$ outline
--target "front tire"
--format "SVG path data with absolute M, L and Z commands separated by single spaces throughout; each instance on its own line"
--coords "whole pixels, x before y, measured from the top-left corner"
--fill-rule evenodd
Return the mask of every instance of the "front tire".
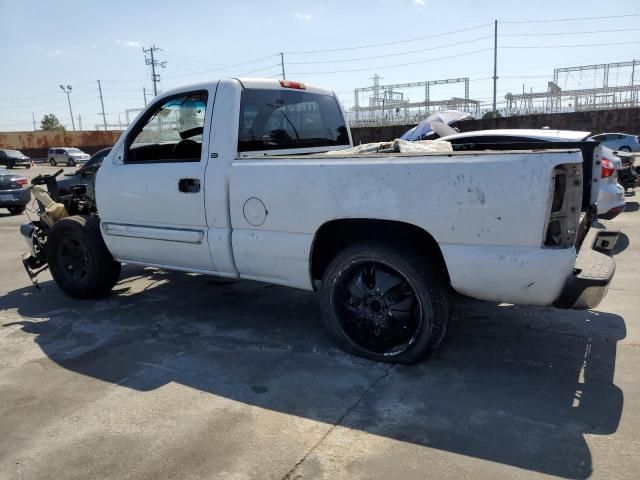
M 67 164 L 68 166 L 72 167 L 76 165 L 76 162 L 72 159 L 68 159 Z
M 99 222 L 95 217 L 83 216 L 71 216 L 63 219 L 54 224 L 50 231 L 46 246 L 47 258 L 52 275 L 58 286 L 69 296 L 80 299 L 92 299 L 106 296 L 117 282 L 120 274 L 121 265 L 113 259 L 102 238 L 99 226 Z
M 618 151 L 631 152 L 631 148 L 628 146 L 621 146 L 618 150 Z
M 7 207 L 8 211 L 13 215 L 17 215 L 22 213 L 25 211 L 26 207 L 25 205 L 17 205 L 13 206 Z
M 410 364 L 422 359 L 437 347 L 444 336 L 449 316 L 447 292 L 444 282 L 435 265 L 431 265 L 428 259 L 411 251 L 384 244 L 357 244 L 343 250 L 331 261 L 324 274 L 320 293 L 323 319 L 328 330 L 344 350 L 359 356 L 382 362 Z

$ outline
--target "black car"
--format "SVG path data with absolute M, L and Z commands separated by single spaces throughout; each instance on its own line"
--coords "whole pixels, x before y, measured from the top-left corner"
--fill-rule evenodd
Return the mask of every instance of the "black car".
M 31 198 L 30 192 L 26 187 L 29 182 L 25 177 L 13 173 L 4 168 L 0 168 L 0 208 L 7 208 L 11 214 L 19 214 L 24 211 Z
M 105 157 L 110 153 L 111 147 L 99 151 L 92 156 L 88 161 L 73 172 L 65 175 L 57 181 L 59 195 L 63 195 L 70 194 L 72 186 L 81 185 L 87 185 L 87 192 L 91 197 L 95 196 L 93 195 L 95 184 L 95 175 Z
M 31 168 L 31 159 L 18 150 L 8 149 L 0 149 L 0 165 L 3 165 L 10 169 L 11 169 L 17 166 L 23 166 L 27 168 Z

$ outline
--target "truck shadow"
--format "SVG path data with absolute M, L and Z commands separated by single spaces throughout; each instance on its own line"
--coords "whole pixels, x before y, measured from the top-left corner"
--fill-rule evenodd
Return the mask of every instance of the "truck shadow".
M 614 314 L 505 306 L 465 299 L 454 310 L 449 336 L 438 352 L 426 362 L 407 367 L 377 364 L 342 353 L 334 347 L 322 327 L 316 294 L 251 282 L 211 284 L 206 277 L 127 267 L 113 297 L 95 302 L 75 301 L 64 296 L 51 281 L 43 283 L 41 292 L 28 287 L 13 291 L 0 299 L 0 310 L 15 309 L 26 321 L 4 323 L 3 328 L 19 328 L 31 335 L 50 360 L 73 372 L 140 391 L 149 391 L 176 382 L 239 402 L 346 427 L 384 437 L 567 478 L 586 478 L 592 473 L 592 459 L 584 434 L 606 435 L 616 431 L 623 406 L 623 392 L 613 384 L 617 342 L 626 336 L 624 319 Z

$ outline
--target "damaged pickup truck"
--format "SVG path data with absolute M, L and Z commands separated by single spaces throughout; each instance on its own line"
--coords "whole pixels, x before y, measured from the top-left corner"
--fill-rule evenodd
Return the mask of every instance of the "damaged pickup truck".
M 169 91 L 156 98 L 126 130 L 103 163 L 96 180 L 96 205 L 92 205 L 81 188 L 57 202 L 38 195 L 42 218 L 21 228 L 32 250 L 24 262 L 30 272 L 48 266 L 57 285 L 71 297 L 86 299 L 105 296 L 118 281 L 121 263 L 273 283 L 308 290 L 319 289 L 323 321 L 338 343 L 349 352 L 380 361 L 407 363 L 416 362 L 438 346 L 446 330 L 452 291 L 486 301 L 592 309 L 602 300 L 616 268 L 608 253 L 618 236 L 593 226 L 600 170 L 596 142 L 532 144 L 520 142 L 472 147 L 462 144 L 435 153 L 397 152 L 352 153 L 351 135 L 340 104 L 332 91 L 296 82 L 261 79 L 226 79 Z

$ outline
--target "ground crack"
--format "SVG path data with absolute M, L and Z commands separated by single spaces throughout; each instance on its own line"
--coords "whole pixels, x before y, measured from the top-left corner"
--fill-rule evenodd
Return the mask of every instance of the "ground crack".
M 281 480 L 291 480 L 294 473 L 306 460 L 324 441 L 335 429 L 336 427 L 340 426 L 346 417 L 359 405 L 366 395 L 376 387 L 391 374 L 396 367 L 395 365 L 390 365 L 381 376 L 372 383 L 357 399 L 352 405 L 348 407 L 345 411 L 322 436 L 293 466 L 282 478 Z

